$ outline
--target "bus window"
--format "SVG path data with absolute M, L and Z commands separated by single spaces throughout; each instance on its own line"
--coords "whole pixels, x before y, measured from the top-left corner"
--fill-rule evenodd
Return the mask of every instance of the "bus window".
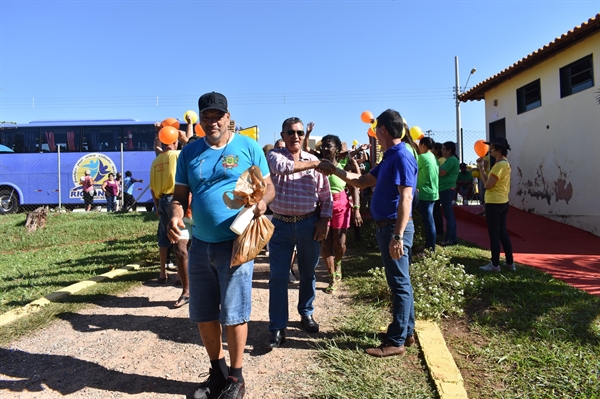
M 83 127 L 83 137 L 82 150 L 90 152 L 107 151 L 120 151 L 120 144 L 119 144 L 122 131 L 120 127 L 116 126 L 103 126 L 99 127 Z
M 16 153 L 32 153 L 39 152 L 38 148 L 39 142 L 40 128 L 19 128 L 17 129 L 8 129 L 0 132 L 0 143 L 11 149 Z
M 57 152 L 59 147 L 61 152 L 76 152 L 80 151 L 80 140 L 81 134 L 80 132 L 81 128 L 75 126 L 73 127 L 42 127 L 41 144 L 41 152 Z
M 125 134 L 124 135 L 123 145 L 124 151 L 153 151 L 154 141 L 156 135 L 156 131 L 153 125 L 139 125 L 135 126 L 125 126 L 124 129 Z

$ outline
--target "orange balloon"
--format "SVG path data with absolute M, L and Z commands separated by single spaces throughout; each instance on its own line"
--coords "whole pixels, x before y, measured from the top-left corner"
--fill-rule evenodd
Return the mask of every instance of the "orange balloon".
M 425 137 L 424 133 L 421 133 L 417 140 L 420 140 L 424 138 Z
M 374 119 L 374 118 L 373 114 L 369 111 L 363 111 L 361 115 L 361 120 L 365 123 L 369 123 L 370 125 Z
M 367 132 L 370 137 L 377 138 L 376 133 L 372 127 L 370 127 Z
M 488 153 L 489 149 L 489 145 L 485 144 L 485 140 L 477 140 L 474 145 L 474 149 L 476 153 L 479 157 L 483 157 Z
M 197 136 L 202 137 L 206 136 L 205 135 L 205 131 L 204 133 L 203 129 L 199 123 L 195 125 L 194 130 Z
M 171 126 L 175 128 L 175 129 L 179 129 L 180 128 L 180 124 L 178 120 L 175 118 L 167 118 L 161 122 L 161 126 L 164 127 Z
M 159 139 L 162 143 L 167 145 L 175 143 L 178 139 L 178 129 L 175 128 L 171 126 L 168 126 L 164 127 L 160 130 L 158 135 Z

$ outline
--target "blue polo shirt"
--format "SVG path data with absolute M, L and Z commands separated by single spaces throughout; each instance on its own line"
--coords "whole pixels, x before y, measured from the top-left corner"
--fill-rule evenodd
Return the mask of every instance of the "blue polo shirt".
M 194 223 L 193 236 L 202 241 L 212 243 L 222 242 L 235 239 L 237 235 L 230 230 L 230 226 L 240 210 L 228 209 L 223 200 L 223 194 L 227 191 L 233 191 L 240 175 L 253 165 L 259 166 L 264 178 L 270 175 L 269 168 L 262 149 L 257 142 L 239 134 L 233 134 L 228 143 L 221 147 L 211 147 L 206 140 L 198 140 L 186 146 L 182 149 L 178 160 L 175 184 L 187 186 L 192 194 L 192 201 L 191 206 Z
M 417 162 L 414 156 L 406 148 L 402 142 L 385 151 L 382 162 L 372 169 L 369 173 L 378 179 L 377 180 L 373 193 L 370 210 L 374 220 L 392 219 L 397 219 L 397 212 L 400 195 L 398 191 L 398 186 L 405 186 L 412 187 L 414 196 L 417 184 L 417 177 L 418 171 Z

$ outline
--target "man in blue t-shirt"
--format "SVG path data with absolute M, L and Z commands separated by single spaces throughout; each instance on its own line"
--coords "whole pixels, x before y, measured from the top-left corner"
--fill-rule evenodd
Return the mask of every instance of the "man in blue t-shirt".
M 184 147 L 179 155 L 175 180 L 175 189 L 171 207 L 171 220 L 169 226 L 169 237 L 173 243 L 177 242 L 185 225 L 183 221 L 191 192 L 192 196 L 191 206 L 194 225 L 188 267 L 190 294 L 189 308 L 191 321 L 196 322 L 211 364 L 210 377 L 196 389 L 192 396 L 196 398 L 216 398 L 225 390 L 237 398 L 244 397 L 245 387 L 242 371 L 243 357 L 251 311 L 251 296 L 253 260 L 238 266 L 230 267 L 233 242 L 237 235 L 229 228 L 239 211 L 227 208 L 222 195 L 227 191 L 233 191 L 240 175 L 252 166 L 257 165 L 265 178 L 266 192 L 254 211 L 256 218 L 265 213 L 268 204 L 273 200 L 275 193 L 264 154 L 257 142 L 228 130 L 230 119 L 226 96 L 213 92 L 202 95 L 199 100 L 200 124 L 206 135 L 203 140 L 198 140 Z M 230 368 L 226 364 L 223 347 L 221 325 L 225 326 L 230 358 Z
M 384 357 L 405 354 L 405 346 L 411 346 L 414 342 L 414 306 L 413 291 L 409 273 L 410 253 L 413 241 L 414 229 L 411 215 L 412 207 L 412 199 L 416 189 L 418 168 L 416 160 L 401 141 L 404 134 L 409 134 L 405 131 L 403 120 L 398 112 L 388 108 L 377 119 L 376 135 L 378 141 L 385 150 L 382 161 L 367 174 L 361 175 L 347 172 L 334 166 L 331 162 L 323 161 L 317 169 L 327 174 L 334 174 L 350 184 L 362 189 L 375 186 L 370 208 L 371 214 L 377 226 L 376 236 L 386 273 L 387 280 L 393 295 L 393 304 L 392 321 L 389 326 L 383 343 L 379 347 L 366 349 L 367 354 L 377 357 Z
M 125 178 L 123 182 L 124 196 L 124 208 L 123 206 L 124 211 L 128 211 L 130 207 L 132 207 L 135 201 L 134 194 L 133 196 L 134 186 L 136 182 L 143 183 L 143 180 L 139 179 L 132 178 L 132 171 L 125 171 Z

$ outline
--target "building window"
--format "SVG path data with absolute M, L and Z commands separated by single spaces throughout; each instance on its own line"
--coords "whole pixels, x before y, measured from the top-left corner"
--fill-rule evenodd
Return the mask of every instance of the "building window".
M 518 89 L 517 90 L 517 113 L 520 114 L 533 109 L 541 106 L 541 98 L 540 79 L 539 79 Z
M 560 78 L 561 98 L 565 97 L 592 87 L 594 86 L 593 67 L 593 59 L 591 54 L 560 69 Z

